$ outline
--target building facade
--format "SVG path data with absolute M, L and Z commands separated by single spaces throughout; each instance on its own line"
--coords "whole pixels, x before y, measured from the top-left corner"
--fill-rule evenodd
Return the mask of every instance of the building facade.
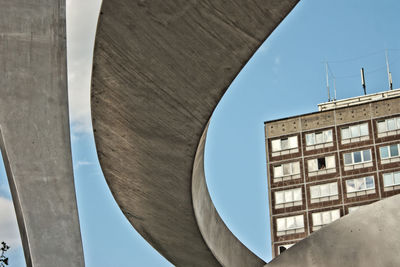
M 272 251 L 274 257 L 320 228 L 360 207 L 390 196 L 400 193 L 400 89 L 320 104 L 318 112 L 265 122 L 267 165 Z

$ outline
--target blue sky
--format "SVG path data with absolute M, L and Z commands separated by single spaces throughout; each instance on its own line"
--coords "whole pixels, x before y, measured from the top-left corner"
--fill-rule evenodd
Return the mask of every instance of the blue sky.
M 317 104 L 327 101 L 324 61 L 328 61 L 333 75 L 336 76 L 337 99 L 361 95 L 360 68 L 364 66 L 368 93 L 387 90 L 387 82 L 384 50 L 388 49 L 390 66 L 393 76 L 394 88 L 400 87 L 400 35 L 399 22 L 400 2 L 395 0 L 372 1 L 344 0 L 302 0 L 260 48 L 234 81 L 213 114 L 206 144 L 206 173 L 210 194 L 220 215 L 234 234 L 255 253 L 268 262 L 271 258 L 269 230 L 266 166 L 263 125 L 264 121 L 317 110 Z M 171 266 L 168 262 L 146 243 L 130 225 L 118 208 L 107 186 L 98 163 L 91 131 L 89 97 L 91 62 L 94 34 L 100 2 L 96 0 L 67 0 L 68 57 L 71 134 L 75 179 L 86 266 Z M 0 239 L 10 239 L 13 243 L 13 249 L 10 254 L 13 266 L 23 266 L 22 252 L 16 236 L 15 219 L 11 221 L 4 211 L 0 219 Z M 0 206 L 10 207 L 11 203 L 4 172 L 0 171 Z M 7 208 L 11 214 L 13 209 Z M 13 232 L 13 236 L 5 235 Z

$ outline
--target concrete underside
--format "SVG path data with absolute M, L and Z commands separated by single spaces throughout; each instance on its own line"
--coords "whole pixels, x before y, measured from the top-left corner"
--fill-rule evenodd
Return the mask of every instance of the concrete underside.
M 223 223 L 211 202 L 204 179 L 203 154 L 207 123 L 218 102 L 235 77 L 256 50 L 296 4 L 297 0 L 197 1 L 191 0 L 163 1 L 104 0 L 98 26 L 95 48 L 91 100 L 94 131 L 98 155 L 105 177 L 116 200 L 124 214 L 140 234 L 156 249 L 172 263 L 179 266 L 261 266 L 265 263 L 252 253 L 236 239 Z M 193 178 L 193 196 L 192 191 L 192 174 Z
M 263 266 L 263 262 L 239 242 L 226 227 L 212 204 L 204 177 L 204 149 L 209 119 L 220 98 L 237 74 L 263 41 L 294 6 L 297 0 L 209 1 L 152 1 L 104 0 L 98 28 L 94 59 L 93 80 L 91 96 L 94 131 L 98 154 L 105 177 L 116 200 L 129 221 L 144 238 L 172 263 L 178 266 Z M 398 224 L 400 220 L 399 195 L 362 208 L 313 234 L 278 257 L 267 266 L 400 266 Z
M 0 0 L 0 121 L 1 129 L 0 142 L 21 235 L 27 266 L 83 266 L 84 262 L 75 194 L 71 156 L 69 128 L 66 61 L 65 0 L 43 0 L 28 1 L 20 0 Z

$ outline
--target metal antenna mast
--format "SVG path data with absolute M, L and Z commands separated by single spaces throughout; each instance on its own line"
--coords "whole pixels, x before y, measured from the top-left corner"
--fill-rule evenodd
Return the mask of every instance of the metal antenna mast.
M 366 86 L 364 72 L 364 68 L 361 68 L 361 78 L 362 86 L 364 91 L 364 95 L 366 95 Z
M 334 84 L 334 100 L 335 102 L 337 98 L 336 95 L 336 79 L 334 76 L 333 80 Z
M 392 76 L 389 68 L 388 53 L 387 49 L 385 49 L 385 56 L 386 62 L 387 72 L 388 78 L 389 90 L 392 90 L 393 88 L 392 80 Z
M 328 64 L 329 63 L 325 62 L 326 72 L 326 83 L 328 94 L 328 102 L 332 101 L 330 100 L 330 96 L 329 81 L 329 77 L 328 68 Z

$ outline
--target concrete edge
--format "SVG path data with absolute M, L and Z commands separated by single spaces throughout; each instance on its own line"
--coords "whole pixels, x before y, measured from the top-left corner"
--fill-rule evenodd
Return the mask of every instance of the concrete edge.
M 196 153 L 193 166 L 192 181 L 192 199 L 195 216 L 201 233 L 207 245 L 213 254 L 222 266 L 261 266 L 265 265 L 265 262 L 252 252 L 239 241 L 228 228 L 220 217 L 212 201 L 206 184 L 204 168 L 204 155 L 207 132 L 209 123 L 207 123 L 200 140 Z
M 32 257 L 29 242 L 28 236 L 26 230 L 26 224 L 24 216 L 24 212 L 22 211 L 22 207 L 20 202 L 19 195 L 11 168 L 7 152 L 6 144 L 4 138 L 1 125 L 0 126 L 0 148 L 7 177 L 9 183 L 9 187 L 11 192 L 13 205 L 15 210 L 20 235 L 26 264 L 28 266 L 32 266 Z

